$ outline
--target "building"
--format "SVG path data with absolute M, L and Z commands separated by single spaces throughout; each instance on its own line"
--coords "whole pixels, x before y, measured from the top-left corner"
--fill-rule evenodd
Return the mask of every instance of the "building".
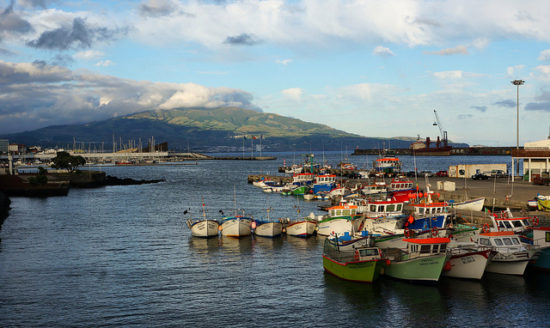
M 550 172 L 550 138 L 548 139 L 525 143 L 523 149 L 516 149 L 512 150 L 512 172 L 514 172 L 515 160 L 523 160 L 523 176 L 528 177 L 528 181 L 531 182 L 533 176 L 537 176 Z
M 9 141 L 6 139 L 0 139 L 0 154 L 3 153 L 8 153 L 9 149 Z

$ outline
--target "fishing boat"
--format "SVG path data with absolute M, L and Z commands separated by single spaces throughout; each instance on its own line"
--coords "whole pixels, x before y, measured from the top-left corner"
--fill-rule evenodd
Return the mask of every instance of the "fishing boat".
M 314 174 L 306 172 L 302 173 L 297 173 L 293 174 L 293 179 L 292 184 L 297 186 L 308 185 L 312 183 L 314 179 Z
M 187 225 L 191 231 L 193 237 L 201 237 L 205 238 L 218 236 L 219 230 L 219 222 L 216 220 L 203 218 L 201 219 L 187 219 Z
M 306 217 L 301 219 L 291 220 L 288 223 L 285 229 L 287 235 L 292 236 L 306 238 L 313 235 L 315 233 L 317 225 L 317 221 L 308 217 Z
M 419 231 L 425 231 L 430 230 L 433 228 L 444 228 L 447 222 L 447 219 L 449 215 L 449 205 L 445 202 L 432 202 L 430 197 L 427 199 L 423 199 L 409 205 L 413 211 L 413 220 L 409 220 L 408 229 Z
M 383 156 L 373 161 L 373 167 L 375 171 L 388 173 L 399 172 L 401 169 L 401 162 L 398 157 L 387 156 Z
M 395 217 L 403 215 L 404 203 L 391 198 L 386 200 L 371 200 L 367 202 L 366 206 L 366 210 L 362 211 L 365 216 L 373 218 L 378 217 Z
M 379 278 L 383 260 L 379 248 L 375 247 L 362 247 L 351 250 L 344 250 L 340 249 L 337 243 L 333 243 L 327 238 L 324 245 L 323 252 L 323 266 L 325 271 L 341 279 L 358 282 L 371 283 Z
M 251 225 L 252 219 L 248 217 L 240 216 L 233 216 L 229 217 L 225 217 L 222 219 L 220 227 L 222 235 L 223 236 L 239 238 L 251 235 Z
M 485 225 L 484 228 L 485 230 L 496 231 L 512 231 L 515 233 L 521 234 L 531 230 L 535 226 L 538 224 L 538 219 L 534 217 L 533 218 L 527 217 L 515 217 L 512 213 L 508 207 L 505 211 L 497 212 L 491 214 L 492 226 Z
M 218 236 L 220 224 L 218 220 L 211 219 L 207 219 L 205 202 L 202 206 L 202 218 L 189 218 L 186 223 L 189 229 L 191 230 L 192 236 L 206 238 L 211 237 Z M 185 214 L 189 213 L 190 209 L 184 211 L 184 215 Z
M 407 238 L 402 240 L 407 244 L 407 249 L 397 248 L 382 248 L 382 255 L 391 261 L 387 263 L 383 263 L 384 267 L 383 273 L 388 276 L 394 278 L 411 281 L 426 281 L 437 282 L 447 262 L 447 245 L 451 240 L 448 238 Z
M 452 205 L 453 208 L 463 210 L 478 211 L 482 211 L 485 201 L 485 197 L 480 197 L 460 202 L 453 202 Z
M 443 275 L 449 277 L 467 279 L 473 279 L 480 280 L 483 276 L 487 266 L 492 258 L 491 248 L 477 245 L 478 244 L 470 242 L 468 243 L 460 243 L 452 241 L 449 245 L 448 250 L 451 256 L 449 260 L 450 266 L 448 271 L 443 270 Z
M 537 227 L 533 229 L 533 247 L 536 251 L 535 255 L 532 259 L 530 265 L 534 268 L 539 270 L 550 271 L 550 227 Z
M 491 247 L 494 255 L 487 267 L 485 271 L 496 273 L 514 275 L 523 275 L 526 268 L 529 262 L 530 258 L 529 252 L 525 246 L 520 241 L 519 236 L 515 235 L 513 231 L 499 231 L 495 232 L 481 232 L 475 241 L 478 245 Z
M 329 192 L 335 188 L 336 184 L 336 175 L 328 174 L 323 174 L 321 175 L 317 175 L 314 180 L 312 187 L 313 191 L 313 193 L 317 194 L 321 192 Z
M 260 220 L 256 219 L 251 222 L 251 227 L 255 235 L 262 237 L 267 237 L 271 238 L 280 236 L 282 233 L 282 224 L 280 221 L 266 220 Z
M 415 191 L 415 188 L 413 187 L 414 183 L 412 180 L 408 180 L 400 178 L 398 179 L 392 179 L 390 183 L 389 190 L 390 192 L 403 191 Z
M 317 232 L 319 235 L 326 236 L 333 235 L 338 236 L 342 236 L 346 233 L 350 234 L 354 231 L 353 218 L 350 216 L 338 216 L 336 217 L 327 217 L 318 222 L 317 228 Z
M 376 194 L 385 193 L 387 192 L 387 186 L 386 182 L 382 181 L 378 181 L 371 184 L 367 184 L 361 188 L 361 192 L 365 195 L 372 195 Z

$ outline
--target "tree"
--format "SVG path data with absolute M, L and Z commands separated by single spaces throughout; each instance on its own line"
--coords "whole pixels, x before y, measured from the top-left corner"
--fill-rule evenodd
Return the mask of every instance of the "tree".
M 81 156 L 73 156 L 68 153 L 64 151 L 60 151 L 62 152 L 57 152 L 57 156 L 52 159 L 53 163 L 52 167 L 58 169 L 66 169 L 72 172 L 78 167 L 86 164 L 86 160 Z

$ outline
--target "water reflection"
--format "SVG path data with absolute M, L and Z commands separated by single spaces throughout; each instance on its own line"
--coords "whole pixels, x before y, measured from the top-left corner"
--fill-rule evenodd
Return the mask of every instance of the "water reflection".
M 255 250 L 257 249 L 262 252 L 268 254 L 274 254 L 279 253 L 284 244 L 284 241 L 282 236 L 277 237 L 273 238 L 268 238 L 258 237 L 254 236 L 252 242 L 252 246 Z
M 323 240 L 320 243 L 319 236 L 314 236 L 307 238 L 303 238 L 292 236 L 286 236 L 286 240 L 289 245 L 293 248 L 293 251 L 302 254 L 308 254 L 315 250 L 321 245 Z

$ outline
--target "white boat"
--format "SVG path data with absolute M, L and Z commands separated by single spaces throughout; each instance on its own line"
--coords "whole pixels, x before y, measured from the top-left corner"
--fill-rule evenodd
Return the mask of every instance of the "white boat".
M 282 223 L 278 221 L 264 220 L 253 220 L 251 226 L 253 230 L 255 235 L 263 237 L 271 237 L 271 238 L 279 236 L 282 234 Z
M 449 260 L 450 266 L 449 270 L 443 272 L 443 275 L 450 277 L 468 279 L 481 279 L 492 257 L 491 252 L 491 248 L 480 246 L 474 243 L 459 243 L 452 241 L 451 242 L 448 247 L 448 252 L 451 256 Z
M 219 230 L 219 223 L 217 220 L 209 219 L 190 219 L 186 222 L 191 231 L 193 237 L 201 237 L 206 238 L 211 237 L 218 236 Z
M 348 216 L 341 217 L 328 217 L 318 222 L 317 232 L 319 235 L 326 236 L 332 235 L 337 236 L 351 235 L 354 230 L 352 217 Z
M 231 217 L 227 217 L 223 218 L 221 224 L 221 228 L 222 236 L 233 237 L 239 238 L 251 235 L 251 223 L 252 219 L 248 217 L 236 216 Z
M 452 207 L 456 209 L 466 210 L 475 211 L 482 211 L 484 203 L 485 203 L 485 197 L 481 197 L 477 198 L 458 203 L 453 203 Z
M 317 226 L 317 222 L 307 216 L 306 218 L 294 220 L 289 221 L 288 225 L 286 227 L 286 234 L 290 236 L 301 237 L 306 238 L 314 234 Z
M 478 245 L 491 247 L 494 255 L 487 267 L 485 271 L 495 273 L 515 275 L 523 275 L 530 259 L 529 253 L 526 247 L 520 241 L 519 236 L 515 235 L 513 231 L 499 231 L 497 232 L 492 232 L 480 233 L 476 241 Z

